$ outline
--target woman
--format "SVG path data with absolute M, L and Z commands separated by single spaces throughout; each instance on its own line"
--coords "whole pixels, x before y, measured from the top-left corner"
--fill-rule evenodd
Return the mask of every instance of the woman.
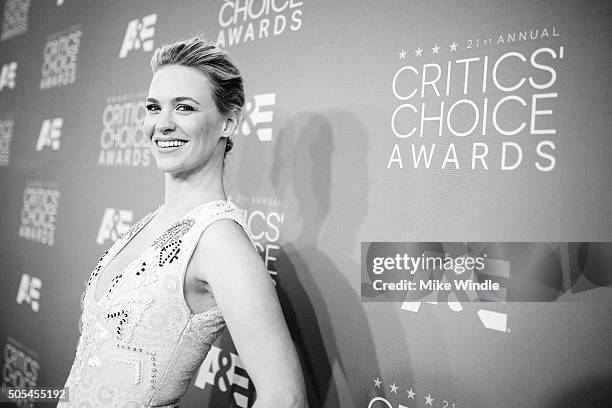
M 306 406 L 303 380 L 299 362 L 278 302 L 273 282 L 256 251 L 240 210 L 227 200 L 222 180 L 225 154 L 233 147 L 231 138 L 237 131 L 244 99 L 242 78 L 227 53 L 198 37 L 164 46 L 156 50 L 151 62 L 154 75 L 149 88 L 144 132 L 158 167 L 165 174 L 165 203 L 137 223 L 106 252 L 92 273 L 83 297 L 83 328 L 74 363 L 66 384 L 70 391 L 70 406 L 176 407 L 217 336 L 227 326 L 242 361 L 256 388 L 255 408 Z

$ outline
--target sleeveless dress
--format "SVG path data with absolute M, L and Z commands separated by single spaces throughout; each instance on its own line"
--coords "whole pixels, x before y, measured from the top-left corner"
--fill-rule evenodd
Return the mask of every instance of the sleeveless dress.
M 192 314 L 184 298 L 183 290 L 186 267 L 203 231 L 214 222 L 221 219 L 232 219 L 242 226 L 253 245 L 253 238 L 246 225 L 242 211 L 229 201 L 212 201 L 192 209 L 161 236 L 112 280 L 109 288 L 97 302 L 94 296 L 100 274 L 125 245 L 156 215 L 160 208 L 148 214 L 130 228 L 128 232 L 116 241 L 100 260 L 92 272 L 83 295 L 82 332 L 77 347 L 75 359 L 64 387 L 69 387 L 69 403 L 60 402 L 57 407 L 177 407 L 180 398 L 186 391 L 190 382 L 216 339 L 226 326 L 218 306 L 202 313 Z

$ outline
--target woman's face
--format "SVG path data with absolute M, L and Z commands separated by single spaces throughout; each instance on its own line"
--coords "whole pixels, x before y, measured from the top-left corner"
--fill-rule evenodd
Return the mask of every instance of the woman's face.
M 146 103 L 147 111 L 143 129 L 153 155 L 160 170 L 182 176 L 187 176 L 201 169 L 222 164 L 225 143 L 221 138 L 228 135 L 225 118 L 218 112 L 212 98 L 211 86 L 207 77 L 202 73 L 194 68 L 178 65 L 169 65 L 163 67 L 156 72 L 151 82 Z

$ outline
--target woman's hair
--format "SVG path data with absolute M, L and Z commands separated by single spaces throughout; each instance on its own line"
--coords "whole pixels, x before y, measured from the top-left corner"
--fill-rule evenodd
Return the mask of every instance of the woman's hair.
M 218 111 L 223 115 L 227 115 L 235 110 L 241 111 L 245 101 L 242 76 L 227 52 L 221 49 L 200 34 L 190 38 L 163 45 L 155 50 L 151 60 L 151 67 L 154 74 L 165 65 L 181 65 L 194 68 L 206 75 L 212 87 L 212 97 Z M 226 143 L 225 153 L 230 152 L 234 142 L 228 137 Z

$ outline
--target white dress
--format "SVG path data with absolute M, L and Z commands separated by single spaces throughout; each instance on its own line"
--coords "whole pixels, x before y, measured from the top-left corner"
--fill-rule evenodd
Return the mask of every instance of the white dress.
M 65 386 L 69 388 L 69 403 L 59 403 L 57 407 L 175 407 L 205 358 L 212 344 L 226 326 L 218 306 L 202 313 L 192 314 L 184 298 L 183 289 L 186 267 L 203 231 L 216 220 L 231 218 L 243 227 L 252 243 L 253 238 L 246 225 L 242 211 L 229 201 L 213 201 L 194 208 L 171 227 L 116 277 L 98 302 L 93 296 L 101 272 L 125 245 L 152 219 L 159 209 L 148 214 L 112 245 L 93 270 L 83 296 L 82 333 L 78 343 L 75 359 Z

